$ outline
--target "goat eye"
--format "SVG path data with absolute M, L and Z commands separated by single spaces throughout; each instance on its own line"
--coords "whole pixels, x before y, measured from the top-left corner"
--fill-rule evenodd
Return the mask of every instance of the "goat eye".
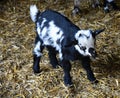
M 82 46 L 79 48 L 84 51 L 86 50 L 86 47 Z

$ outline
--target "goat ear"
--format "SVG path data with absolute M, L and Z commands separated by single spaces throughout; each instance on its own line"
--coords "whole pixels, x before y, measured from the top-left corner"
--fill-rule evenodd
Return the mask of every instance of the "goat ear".
M 70 47 L 74 45 L 78 44 L 78 42 L 75 38 L 73 39 L 69 38 L 65 38 L 63 41 L 62 46 L 65 47 Z
M 99 34 L 105 30 L 105 27 L 104 29 L 96 30 L 93 32 L 92 31 L 93 37 L 94 37 Z

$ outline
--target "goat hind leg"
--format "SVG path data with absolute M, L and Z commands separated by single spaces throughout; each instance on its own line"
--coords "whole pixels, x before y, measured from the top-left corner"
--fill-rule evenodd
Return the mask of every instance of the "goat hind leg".
M 42 51 L 44 47 L 43 47 L 41 43 L 36 36 L 35 46 L 33 52 L 33 69 L 34 73 L 40 73 L 40 66 L 39 65 L 40 59 L 42 55 Z
M 59 64 L 56 56 L 57 52 L 58 51 L 54 50 L 56 49 L 50 46 L 47 46 L 48 53 L 50 61 L 50 65 L 51 64 L 53 68 L 57 68 Z
M 99 0 L 91 0 L 92 2 L 92 7 L 95 8 L 99 6 L 101 6 Z
M 74 9 L 72 10 L 72 14 L 75 15 L 81 12 L 80 7 L 79 8 L 81 0 L 74 0 Z
M 61 63 L 62 66 L 64 71 L 64 83 L 66 86 L 70 86 L 74 83 L 72 83 L 72 79 L 70 73 L 71 69 L 71 65 L 69 61 L 65 60 L 62 60 Z

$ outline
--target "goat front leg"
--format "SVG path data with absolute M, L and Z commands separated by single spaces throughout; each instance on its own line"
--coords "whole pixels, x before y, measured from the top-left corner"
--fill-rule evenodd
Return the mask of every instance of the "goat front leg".
M 93 83 L 98 83 L 98 79 L 97 81 L 90 66 L 90 58 L 89 57 L 85 57 L 83 58 L 82 59 L 82 65 L 85 70 L 86 70 L 87 74 L 87 78 Z
M 61 63 L 61 65 L 64 71 L 64 84 L 67 86 L 71 86 L 73 84 L 72 81 L 70 73 L 71 69 L 71 65 L 69 61 L 67 60 L 62 60 Z

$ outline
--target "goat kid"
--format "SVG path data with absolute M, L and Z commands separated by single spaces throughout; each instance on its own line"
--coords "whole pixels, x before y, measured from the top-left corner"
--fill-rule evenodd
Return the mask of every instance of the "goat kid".
M 104 5 L 104 10 L 105 12 L 109 12 L 110 10 L 109 6 L 111 5 L 114 10 L 120 10 L 116 4 L 114 0 L 104 0 L 103 7 Z
M 55 68 L 59 65 L 58 61 L 56 57 L 56 54 L 59 53 L 59 58 L 60 64 L 62 67 L 64 71 L 64 82 L 66 86 L 74 84 L 72 82 L 72 81 L 70 73 L 71 69 L 71 66 L 70 61 L 79 60 L 81 60 L 84 68 L 86 70 L 88 79 L 92 82 L 97 82 L 97 81 L 90 66 L 91 59 L 89 58 L 96 58 L 97 54 L 95 50 L 95 36 L 105 30 L 94 30 L 96 31 L 88 30 L 82 30 L 74 24 L 66 17 L 59 13 L 55 11 L 49 10 L 43 11 L 45 12 L 40 12 L 35 5 L 31 5 L 30 8 L 30 15 L 33 22 L 35 22 L 36 26 L 36 32 L 35 46 L 33 52 L 34 56 L 33 69 L 35 73 L 39 73 L 40 72 L 40 68 L 39 64 L 42 54 L 42 52 L 45 46 L 47 48 L 50 60 L 51 65 Z
M 110 8 L 109 7 L 110 4 L 114 10 L 119 10 L 119 9 L 115 2 L 113 1 L 115 0 L 103 0 L 104 11 L 107 12 L 109 12 Z M 73 16 L 74 15 L 80 12 L 81 11 L 79 5 L 80 7 L 81 0 L 74 0 L 74 8 L 72 12 Z M 100 4 L 99 0 L 89 0 L 92 2 L 92 6 L 95 7 L 99 6 Z

